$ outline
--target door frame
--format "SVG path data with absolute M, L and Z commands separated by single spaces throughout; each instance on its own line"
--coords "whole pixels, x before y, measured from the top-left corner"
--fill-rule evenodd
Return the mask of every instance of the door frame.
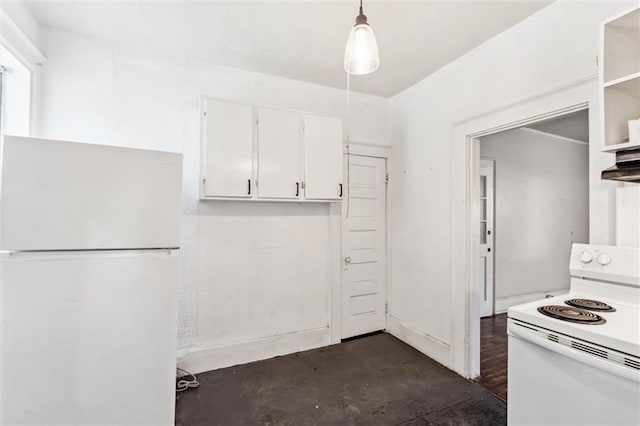
M 614 210 L 610 207 L 615 196 L 615 185 L 600 181 L 599 172 L 611 161 L 609 157 L 600 153 L 601 145 L 598 88 L 596 76 L 591 76 L 526 99 L 453 123 L 450 148 L 451 158 L 451 210 L 452 214 L 451 229 L 451 299 L 450 332 L 451 340 L 450 367 L 466 378 L 476 378 L 480 373 L 480 324 L 477 273 L 479 258 L 478 236 L 479 206 L 479 138 L 589 108 L 589 134 L 591 142 L 589 152 L 589 174 L 590 204 L 590 213 L 597 208 L 599 214 L 606 219 L 597 223 L 590 221 L 590 243 L 611 244 L 613 236 Z
M 347 203 L 330 203 L 330 226 L 332 230 L 337 230 L 337 237 L 332 239 L 333 243 L 332 252 L 337 254 L 331 274 L 332 278 L 332 290 L 330 294 L 330 318 L 331 344 L 337 344 L 341 342 L 342 288 L 343 273 L 342 261 L 344 257 L 343 248 L 343 219 Z M 358 142 L 349 142 L 345 141 L 343 147 L 344 167 L 344 187 L 348 186 L 346 165 L 349 154 L 384 159 L 386 174 L 390 176 L 389 170 L 391 155 L 391 145 L 376 145 Z M 389 185 L 387 184 L 385 190 L 385 244 L 386 268 L 385 281 L 386 303 L 390 305 L 390 289 L 391 277 L 390 273 L 391 257 L 389 233 L 390 216 L 389 211 Z
M 486 207 L 486 225 L 487 241 L 489 241 L 489 250 L 491 254 L 487 256 L 487 260 L 485 266 L 485 285 L 479 289 L 480 292 L 487 291 L 486 288 L 490 287 L 490 295 L 489 299 L 491 307 L 491 311 L 489 315 L 483 315 L 481 311 L 481 317 L 491 316 L 495 315 L 495 248 L 495 226 L 495 190 L 496 186 L 495 177 L 495 173 L 496 163 L 495 158 L 485 157 L 480 157 L 480 163 L 479 172 L 483 169 L 490 169 L 491 179 L 486 181 L 486 194 L 492 193 L 490 198 L 487 194 Z M 490 167 L 484 167 L 483 164 L 490 164 Z M 483 245 L 480 239 L 478 245 Z

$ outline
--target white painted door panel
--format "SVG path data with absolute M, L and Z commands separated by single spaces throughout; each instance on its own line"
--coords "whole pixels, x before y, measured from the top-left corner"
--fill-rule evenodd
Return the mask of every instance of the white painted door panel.
M 136 425 L 169 425 L 174 423 L 176 342 L 177 285 L 179 278 L 179 257 L 163 251 L 133 254 L 128 252 L 22 254 L 4 255 L 0 262 L 2 344 L 1 375 L 1 424 Z
M 175 247 L 180 246 L 180 231 L 182 175 L 182 154 L 60 141 L 6 136 L 3 143 L 0 206 L 0 250 L 46 250 Z
M 480 173 L 480 251 L 480 271 L 479 271 L 481 287 L 480 292 L 480 311 L 481 317 L 490 316 L 494 314 L 494 207 L 494 164 L 493 160 L 482 159 Z
M 384 329 L 386 325 L 386 273 L 385 206 L 386 187 L 385 180 L 385 159 L 350 155 L 349 160 L 349 182 L 347 190 L 348 204 L 344 206 L 343 231 L 342 316 L 342 339 Z
M 204 167 L 203 180 L 205 197 L 227 197 L 250 198 L 252 191 L 254 118 L 252 106 L 211 100 L 204 100 L 203 130 L 205 138 L 203 143 Z
M 301 193 L 300 149 L 301 145 L 301 114 L 294 112 L 264 108 L 260 108 L 258 120 L 258 197 L 263 198 L 290 199 L 300 198 Z
M 305 198 L 310 199 L 341 199 L 343 192 L 343 164 L 342 119 L 335 117 L 312 115 L 305 115 L 304 120 L 305 164 Z

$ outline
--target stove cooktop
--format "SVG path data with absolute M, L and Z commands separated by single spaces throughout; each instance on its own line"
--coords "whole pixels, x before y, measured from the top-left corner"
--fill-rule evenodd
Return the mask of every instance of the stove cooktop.
M 544 315 L 560 320 L 583 324 L 597 325 L 606 323 L 606 320 L 601 316 L 589 311 L 571 306 L 561 305 L 547 305 L 536 308 L 538 311 Z
M 507 310 L 509 321 L 518 321 L 634 356 L 640 358 L 640 249 L 635 248 L 581 244 L 573 244 L 569 262 L 570 279 L 568 293 L 511 307 Z M 551 305 L 559 307 L 554 309 L 543 308 Z M 567 320 L 559 316 L 571 318 Z
M 608 312 L 615 312 L 615 308 L 603 302 L 596 300 L 580 298 L 573 298 L 575 299 L 566 300 L 565 303 L 570 306 L 591 311 Z
M 615 308 L 606 303 L 597 300 L 581 298 L 574 298 L 564 301 L 565 305 L 546 305 L 538 307 L 537 310 L 542 314 L 559 320 L 583 324 L 599 325 L 606 323 L 606 319 L 591 311 L 600 312 L 615 312 Z
M 512 320 L 517 320 L 593 343 L 602 346 L 640 357 L 640 310 L 638 305 L 626 300 L 612 299 L 576 292 L 570 293 L 536 301 L 509 308 L 508 317 Z M 582 301 L 582 307 L 571 306 L 577 300 Z M 556 308 L 549 309 L 549 305 Z

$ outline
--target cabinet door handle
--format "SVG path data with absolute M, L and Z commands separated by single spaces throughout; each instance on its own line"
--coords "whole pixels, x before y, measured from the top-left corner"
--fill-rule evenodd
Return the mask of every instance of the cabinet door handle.
M 298 197 L 299 197 L 299 182 L 296 182 L 296 192 L 295 196 Z
M 248 195 L 251 195 L 251 179 L 248 179 Z
M 339 197 L 342 198 L 343 194 L 343 185 L 341 182 L 339 185 Z

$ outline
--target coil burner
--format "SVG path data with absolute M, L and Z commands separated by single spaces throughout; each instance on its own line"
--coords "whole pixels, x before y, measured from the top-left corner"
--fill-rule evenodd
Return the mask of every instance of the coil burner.
M 574 307 L 588 310 L 592 311 L 605 312 L 615 312 L 615 308 L 605 303 L 596 300 L 586 299 L 572 299 L 565 301 L 566 304 Z
M 582 309 L 569 306 L 552 305 L 548 305 L 537 308 L 538 312 L 550 317 L 561 320 L 576 323 L 594 325 L 604 324 L 606 320 L 598 314 Z

